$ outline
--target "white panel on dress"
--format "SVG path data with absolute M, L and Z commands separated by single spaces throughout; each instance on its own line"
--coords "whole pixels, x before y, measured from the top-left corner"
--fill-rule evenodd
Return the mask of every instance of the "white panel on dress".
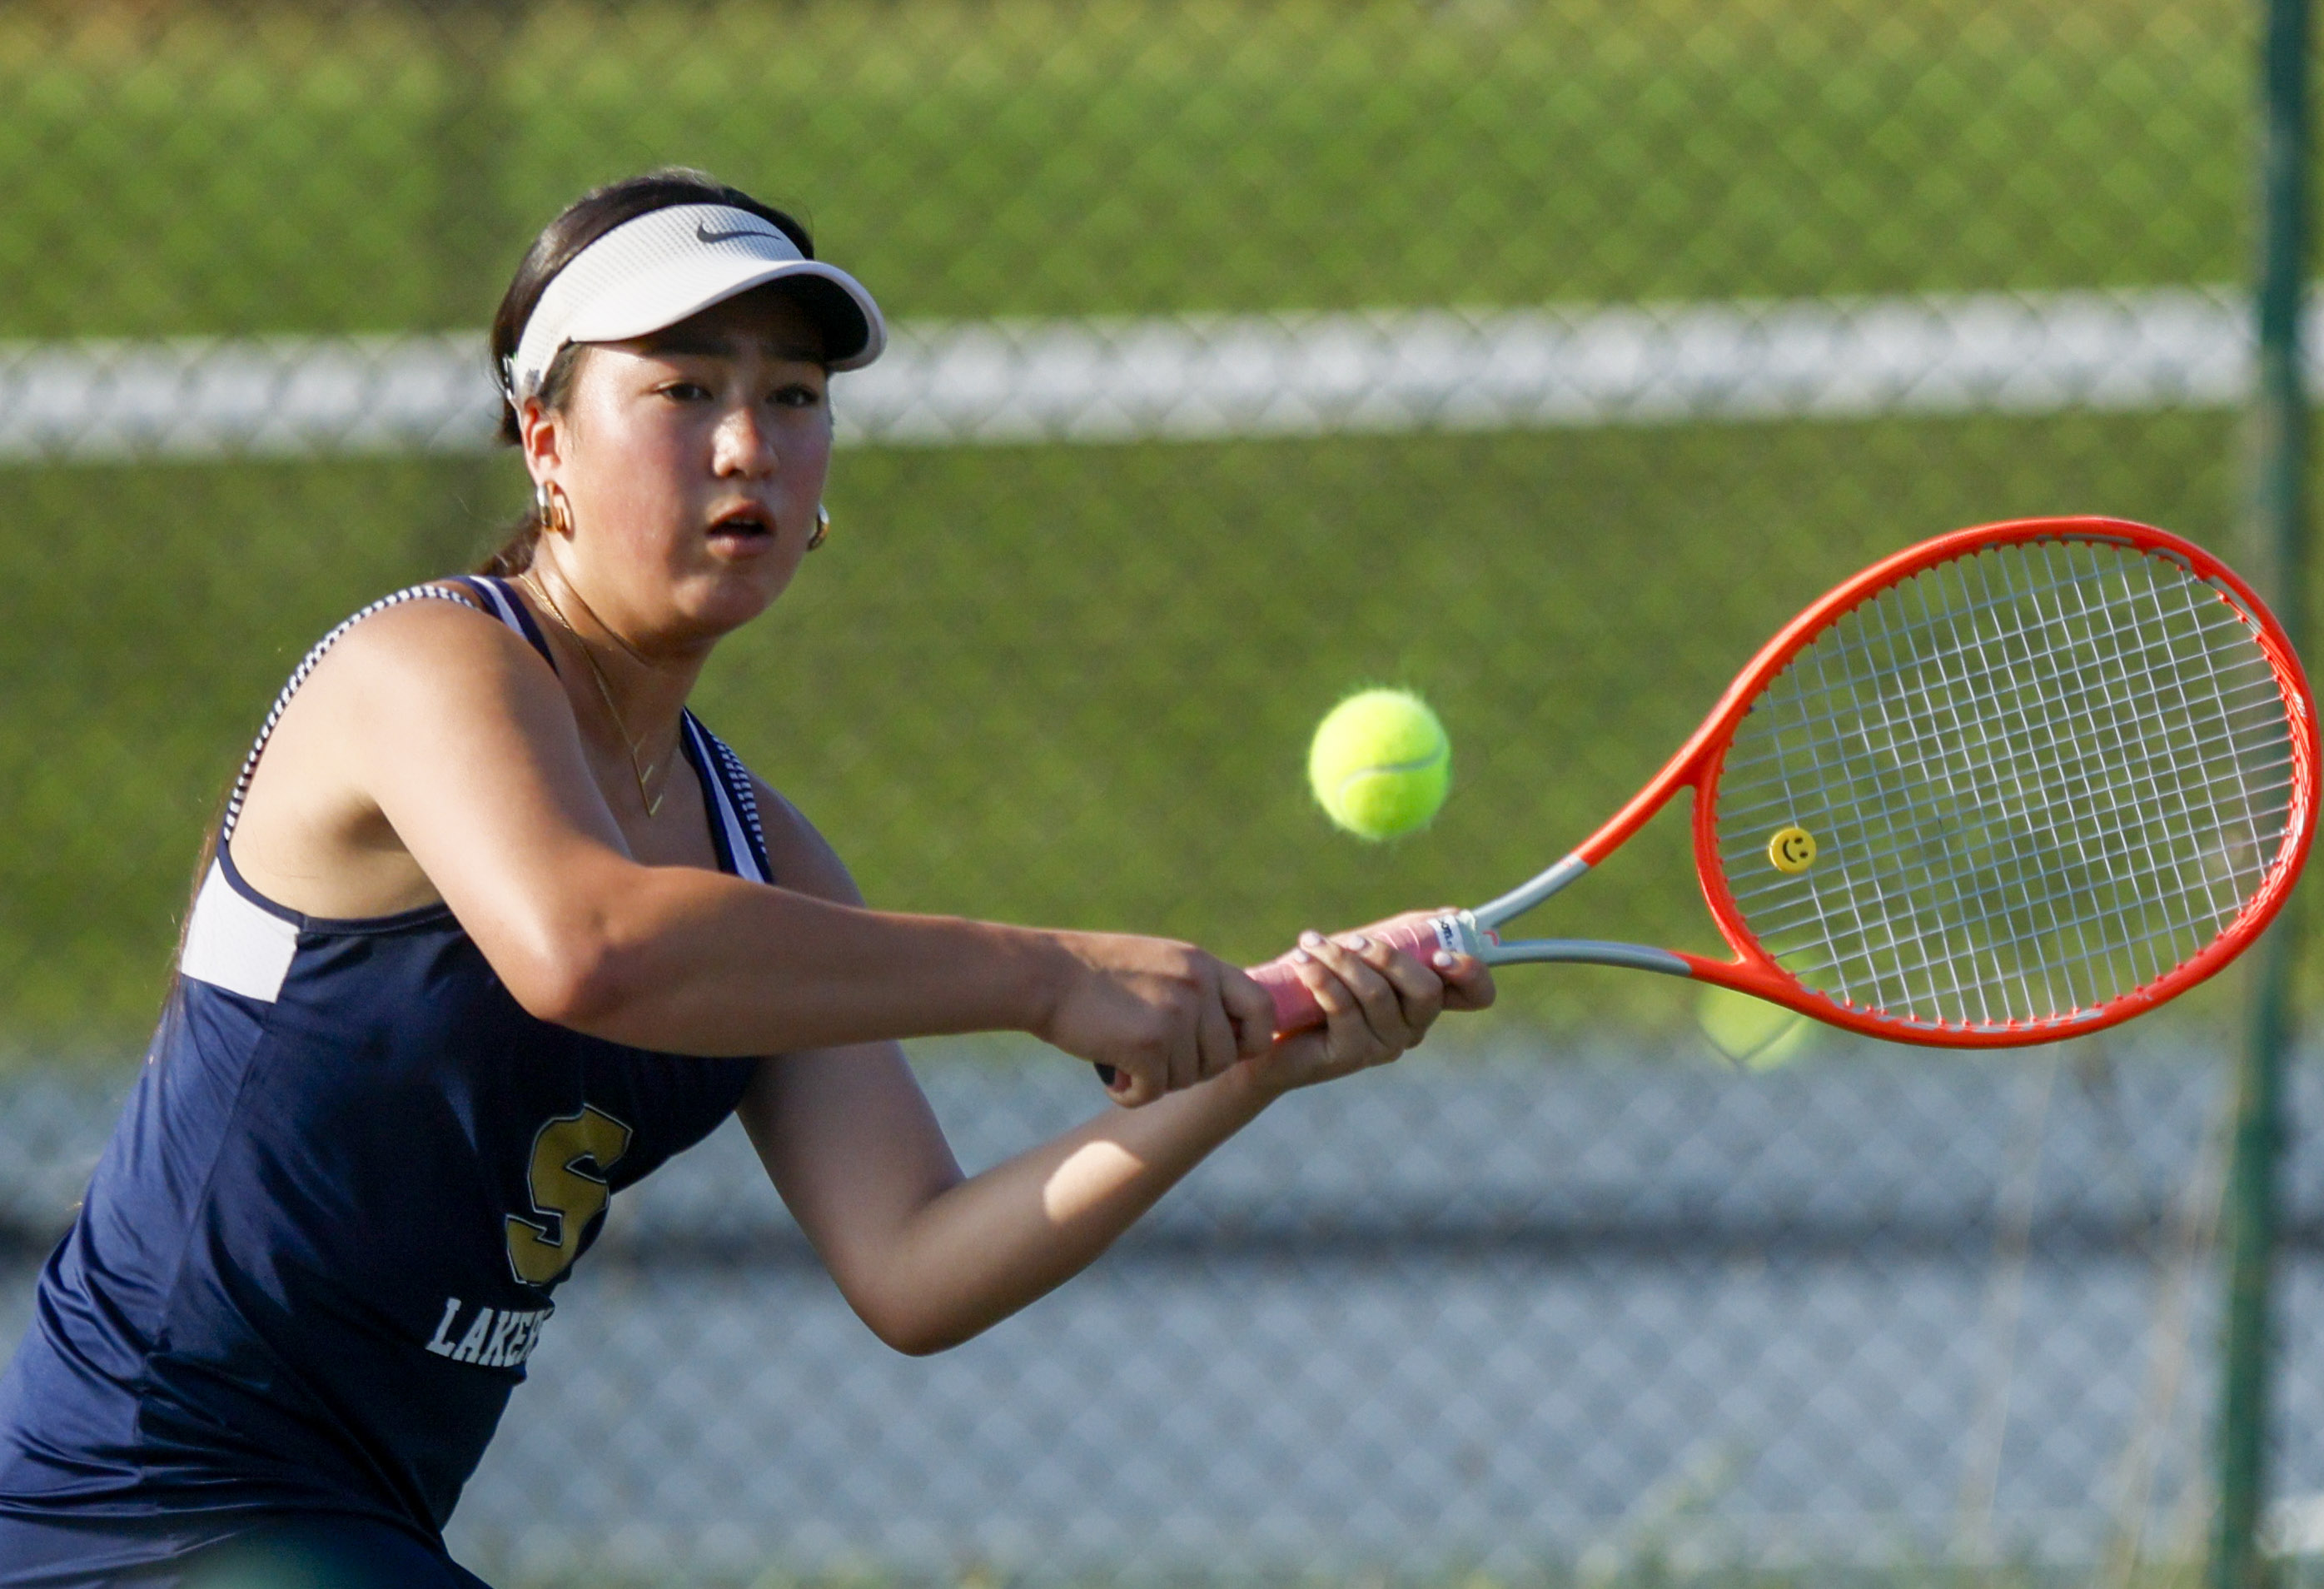
M 196 900 L 179 969 L 184 976 L 270 1003 L 276 1000 L 296 951 L 298 930 L 294 924 L 261 908 L 236 892 L 214 861 Z

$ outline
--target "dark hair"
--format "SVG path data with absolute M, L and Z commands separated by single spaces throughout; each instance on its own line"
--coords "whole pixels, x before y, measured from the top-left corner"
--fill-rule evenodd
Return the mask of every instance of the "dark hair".
M 816 257 L 811 234 L 801 221 L 695 169 L 667 166 L 595 189 L 576 199 L 545 226 L 521 261 L 493 318 L 489 346 L 496 378 L 508 367 L 527 324 L 550 281 L 581 252 L 613 228 L 652 211 L 680 205 L 720 203 L 766 218 L 786 234 L 807 258 Z M 542 526 L 537 511 L 530 509 L 512 527 L 503 545 L 477 568 L 483 574 L 511 577 L 529 568 Z M 579 346 L 569 344 L 551 361 L 538 396 L 544 408 L 557 411 L 567 398 Z M 517 411 L 504 388 L 498 432 L 501 442 L 515 446 L 521 439 Z

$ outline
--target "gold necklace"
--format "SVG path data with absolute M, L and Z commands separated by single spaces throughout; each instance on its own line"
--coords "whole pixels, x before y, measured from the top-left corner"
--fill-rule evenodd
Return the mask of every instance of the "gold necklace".
M 663 764 L 640 761 L 641 742 L 632 735 L 615 703 L 608 680 L 586 643 L 547 589 L 528 569 L 520 576 L 520 580 L 565 629 L 580 650 L 610 716 L 624 743 L 637 789 L 649 820 L 656 817 L 667 793 L 667 780 L 661 793 L 650 792 L 649 782 Z M 607 633 L 634 659 L 637 652 L 608 628 Z

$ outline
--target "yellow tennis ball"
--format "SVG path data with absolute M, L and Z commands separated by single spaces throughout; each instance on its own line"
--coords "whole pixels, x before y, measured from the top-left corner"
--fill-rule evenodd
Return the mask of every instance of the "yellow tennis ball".
M 1403 690 L 1379 688 L 1362 691 L 1341 702 L 1320 723 L 1310 748 L 1308 771 L 1314 798 L 1337 826 L 1367 840 L 1383 840 L 1425 827 L 1441 808 L 1450 785 L 1450 744 L 1441 721 L 1420 697 Z

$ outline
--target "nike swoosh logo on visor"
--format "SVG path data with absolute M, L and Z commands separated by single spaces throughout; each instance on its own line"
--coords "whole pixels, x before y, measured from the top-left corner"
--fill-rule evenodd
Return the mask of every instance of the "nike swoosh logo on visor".
M 744 228 L 714 233 L 707 228 L 706 223 L 697 223 L 696 235 L 698 241 L 707 245 L 743 237 L 770 236 L 770 232 L 761 228 Z

